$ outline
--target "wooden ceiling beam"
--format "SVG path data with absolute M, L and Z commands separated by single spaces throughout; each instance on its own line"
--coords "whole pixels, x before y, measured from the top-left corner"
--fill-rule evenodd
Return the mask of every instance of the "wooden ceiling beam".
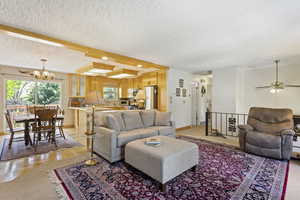
M 85 56 L 96 58 L 108 57 L 109 59 L 121 64 L 135 66 L 139 65 L 143 65 L 143 68 L 156 68 L 162 70 L 168 70 L 169 68 L 170 67 L 160 65 L 153 63 L 134 58 L 129 57 L 118 54 L 113 53 L 90 47 L 63 40 L 37 33 L 32 32 L 6 25 L 0 24 L 0 32 L 6 33 L 7 34 L 12 33 L 29 37 L 54 43 L 59 44 L 63 47 L 84 53 Z
M 88 70 L 96 69 L 105 70 L 109 70 L 114 71 L 112 70 L 116 67 L 114 65 L 110 65 L 102 63 L 94 62 L 93 61 L 90 65 L 84 66 L 76 70 L 77 73 L 82 73 L 90 71 Z
M 111 60 L 117 63 L 121 63 L 121 64 L 133 66 L 137 67 L 138 65 L 142 65 L 141 69 L 142 68 L 154 68 L 162 70 L 167 70 L 170 68 L 165 66 L 159 65 L 149 62 L 138 59 L 125 56 L 124 56 L 117 54 L 106 52 L 104 54 L 100 55 L 99 52 L 96 52 L 90 51 L 85 54 L 88 58 L 89 57 L 100 59 L 103 57 L 108 57 L 110 61 Z

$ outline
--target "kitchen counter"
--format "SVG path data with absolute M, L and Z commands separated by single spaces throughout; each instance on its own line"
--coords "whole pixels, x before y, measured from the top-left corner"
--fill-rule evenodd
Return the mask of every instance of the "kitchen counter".
M 92 108 L 90 107 L 68 107 L 69 110 L 74 110 L 74 125 L 78 132 L 84 134 L 87 130 L 87 125 L 88 113 L 89 115 L 92 111 Z M 127 110 L 127 107 L 125 106 L 96 106 L 95 109 L 95 111 L 102 111 L 119 110 Z

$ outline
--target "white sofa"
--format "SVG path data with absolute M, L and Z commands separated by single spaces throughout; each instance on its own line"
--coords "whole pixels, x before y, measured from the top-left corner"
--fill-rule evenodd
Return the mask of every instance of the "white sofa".
M 160 135 L 164 136 L 175 137 L 175 124 L 170 118 L 171 113 L 167 112 L 160 112 L 153 110 L 147 111 L 105 111 L 95 113 L 95 129 L 96 133 L 94 141 L 94 153 L 98 154 L 110 162 L 115 162 L 120 160 L 124 158 L 124 148 L 126 144 L 132 141 L 139 139 Z

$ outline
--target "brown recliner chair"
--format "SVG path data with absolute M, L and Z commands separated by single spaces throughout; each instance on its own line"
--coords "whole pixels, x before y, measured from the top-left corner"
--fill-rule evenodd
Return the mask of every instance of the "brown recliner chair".
M 275 109 L 269 108 L 251 107 L 248 116 L 247 125 L 239 125 L 239 139 L 240 147 L 243 151 L 261 156 L 272 157 L 270 158 L 289 160 L 291 156 L 292 152 L 292 142 L 294 134 L 293 127 L 293 114 L 292 110 L 288 109 Z

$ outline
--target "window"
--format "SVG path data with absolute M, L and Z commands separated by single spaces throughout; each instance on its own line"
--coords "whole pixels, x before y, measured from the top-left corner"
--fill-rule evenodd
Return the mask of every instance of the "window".
M 6 108 L 12 112 L 24 112 L 26 109 L 26 105 L 47 105 L 51 104 L 52 105 L 56 105 L 60 104 L 61 100 L 61 87 L 59 83 L 51 82 L 23 81 L 25 80 L 6 80 Z
M 104 87 L 103 90 L 103 98 L 106 100 L 117 100 L 119 97 L 119 88 L 113 87 Z

